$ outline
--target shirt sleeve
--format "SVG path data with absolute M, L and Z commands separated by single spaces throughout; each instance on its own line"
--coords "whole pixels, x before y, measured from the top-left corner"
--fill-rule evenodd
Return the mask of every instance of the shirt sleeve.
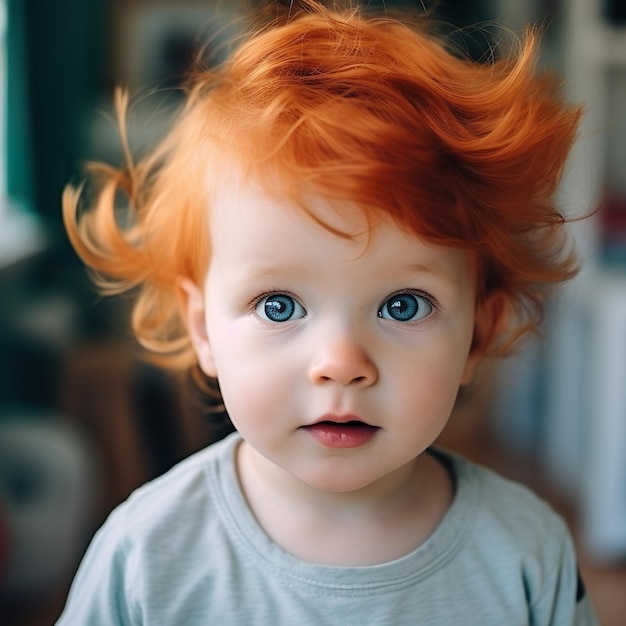
M 65 607 L 56 624 L 58 626 L 77 626 L 81 625 L 98 626 L 130 626 L 141 622 L 133 618 L 129 602 L 127 581 L 132 580 L 132 570 L 125 547 L 123 511 L 115 511 L 94 537 L 79 567 L 71 586 Z
M 530 625 L 535 626 L 557 626 L 561 625 L 584 626 L 598 626 L 598 622 L 596 617 L 579 570 L 573 544 L 568 533 L 564 532 L 562 539 L 560 559 L 555 563 L 548 581 L 540 596 L 530 607 Z

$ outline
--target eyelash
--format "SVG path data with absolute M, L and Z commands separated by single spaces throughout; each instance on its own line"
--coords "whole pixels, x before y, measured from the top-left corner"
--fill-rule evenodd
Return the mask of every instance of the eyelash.
M 292 298 L 300 304 L 304 309 L 304 306 L 298 297 L 291 292 L 287 290 L 279 289 L 271 289 L 261 293 L 254 297 L 248 305 L 251 313 L 254 313 L 259 303 L 265 298 L 276 295 L 283 295 L 288 296 Z
M 433 312 L 427 317 L 430 318 L 439 313 L 440 306 L 437 300 L 429 294 L 421 290 L 408 288 L 398 290 L 385 297 L 379 308 L 383 306 L 385 302 L 394 297 L 405 293 L 413 295 L 424 299 L 432 308 Z M 249 309 L 251 313 L 255 313 L 260 302 L 264 299 L 270 296 L 279 294 L 288 296 L 292 298 L 300 304 L 304 309 L 304 306 L 298 297 L 288 290 L 278 289 L 270 289 L 259 294 L 252 299 L 249 304 Z M 422 320 L 418 320 L 420 323 Z
M 423 298 L 433 309 L 433 310 L 438 311 L 440 307 L 438 301 L 434 297 L 427 293 L 418 289 L 405 288 L 407 289 L 401 289 L 394 292 L 385 297 L 383 303 L 387 301 L 392 298 L 405 293 L 413 295 L 417 297 Z
M 424 318 L 410 322 L 412 321 L 403 322 L 406 324 L 419 324 L 429 319 L 431 319 L 440 313 L 440 306 L 438 301 L 431 295 L 418 289 L 405 288 L 407 289 L 401 289 L 394 292 L 385 297 L 379 309 L 383 307 L 385 303 L 397 296 L 404 294 L 409 294 L 421 298 L 427 302 L 432 309 L 432 312 Z

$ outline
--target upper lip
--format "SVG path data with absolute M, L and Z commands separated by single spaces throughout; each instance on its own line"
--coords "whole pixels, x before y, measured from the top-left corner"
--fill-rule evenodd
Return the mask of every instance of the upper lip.
M 308 426 L 324 423 L 335 423 L 339 424 L 358 423 L 366 425 L 370 425 L 359 417 L 358 415 L 346 413 L 342 414 L 328 413 L 323 415 L 314 422 Z

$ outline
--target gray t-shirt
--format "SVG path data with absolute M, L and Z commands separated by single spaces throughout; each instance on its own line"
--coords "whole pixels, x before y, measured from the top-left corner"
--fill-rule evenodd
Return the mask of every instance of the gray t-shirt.
M 263 532 L 249 510 L 239 486 L 235 468 L 235 451 L 240 438 L 237 433 L 190 457 L 164 475 L 139 489 L 113 512 L 93 540 L 75 578 L 64 613 L 58 623 L 63 626 L 144 624 L 155 625 L 259 624 L 264 625 L 401 625 L 406 624 L 503 626 L 597 624 L 578 575 L 573 546 L 565 525 L 551 509 L 526 489 L 454 455 L 433 450 L 452 471 L 456 485 L 454 501 L 437 529 L 419 548 L 404 557 L 385 564 L 363 567 L 334 567 L 305 562 L 284 551 Z

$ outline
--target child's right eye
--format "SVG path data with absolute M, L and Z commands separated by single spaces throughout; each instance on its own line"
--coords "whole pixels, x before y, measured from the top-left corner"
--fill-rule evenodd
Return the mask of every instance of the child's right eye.
M 263 319 L 273 322 L 284 322 L 305 317 L 306 313 L 305 309 L 292 297 L 286 294 L 274 294 L 263 297 L 259 300 L 255 307 L 256 313 Z

